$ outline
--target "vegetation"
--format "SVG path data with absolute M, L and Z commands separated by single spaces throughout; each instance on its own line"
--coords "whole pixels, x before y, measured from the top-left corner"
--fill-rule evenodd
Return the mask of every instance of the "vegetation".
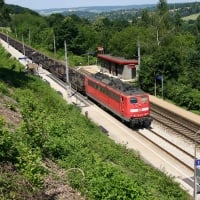
M 2 115 L 0 121 L 0 133 L 1 177 L 0 181 L 1 199 L 32 199 L 36 197 L 43 199 L 51 199 L 51 195 L 44 195 L 44 181 L 49 172 L 45 166 L 45 159 L 49 158 L 65 170 L 67 179 L 73 188 L 77 189 L 89 199 L 174 199 L 189 199 L 188 195 L 169 177 L 145 164 L 139 159 L 139 155 L 109 140 L 106 136 L 101 134 L 97 126 L 80 114 L 79 110 L 63 101 L 56 92 L 52 90 L 38 78 L 29 76 L 22 71 L 22 67 L 0 48 L 0 90 L 1 100 L 5 98 L 4 104 L 9 111 L 19 114 L 20 123 L 9 124 L 6 117 Z M 70 65 L 88 64 L 88 55 L 91 55 L 90 64 L 96 63 L 97 46 L 104 46 L 104 53 L 130 58 L 137 57 L 137 46 L 139 42 L 141 49 L 141 63 L 139 85 L 148 92 L 154 94 L 154 82 L 157 81 L 158 89 L 157 93 L 161 94 L 161 85 L 157 75 L 162 75 L 164 84 L 164 97 L 170 99 L 176 103 L 190 110 L 200 111 L 200 51 L 200 15 L 196 20 L 182 21 L 182 14 L 178 10 L 170 10 L 166 0 L 160 0 L 154 10 L 143 9 L 139 18 L 137 14 L 130 20 L 120 18 L 110 19 L 106 17 L 100 17 L 92 21 L 74 15 L 66 16 L 59 14 L 53 14 L 49 16 L 41 16 L 27 10 L 15 13 L 5 6 L 4 1 L 0 0 L 0 26 L 10 26 L 12 36 L 21 40 L 22 36 L 28 44 L 59 59 L 64 59 L 64 42 L 66 40 Z M 199 3 L 186 5 L 191 7 L 190 11 L 194 13 L 195 8 L 199 8 Z
M 7 112 L 0 115 L 0 152 L 1 158 L 0 189 L 1 187 L 0 199 L 52 199 L 55 194 L 48 195 L 45 191 L 44 181 L 50 172 L 45 165 L 47 159 L 50 159 L 64 170 L 66 171 L 59 180 L 61 182 L 69 182 L 73 188 L 78 190 L 89 199 L 146 199 L 150 200 L 161 199 L 165 200 L 174 199 L 189 199 L 189 197 L 172 178 L 151 167 L 140 160 L 140 156 L 132 150 L 128 150 L 125 146 L 121 146 L 116 144 L 105 135 L 101 133 L 98 127 L 87 118 L 84 117 L 77 108 L 72 105 L 68 105 L 59 95 L 44 82 L 40 79 L 24 73 L 16 60 L 10 58 L 9 54 L 4 52 L 0 46 L 0 91 L 1 99 L 5 99 L 1 106 L 6 104 Z M 8 114 L 11 110 L 13 116 L 18 113 L 20 121 L 14 125 L 7 122 Z

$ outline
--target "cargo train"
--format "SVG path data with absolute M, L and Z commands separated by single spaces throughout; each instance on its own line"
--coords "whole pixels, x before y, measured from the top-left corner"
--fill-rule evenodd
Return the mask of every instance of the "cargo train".
M 83 93 L 116 116 L 128 124 L 131 128 L 142 127 L 148 128 L 151 125 L 152 119 L 150 115 L 150 106 L 149 95 L 141 90 L 140 88 L 136 88 L 129 84 L 125 83 L 118 79 L 111 77 L 99 72 L 95 74 L 89 74 L 82 71 L 77 70 L 73 68 L 69 68 L 69 79 L 71 86 L 81 93 Z M 12 46 L 24 54 L 35 63 L 40 65 L 47 70 L 60 79 L 66 82 L 66 69 L 65 64 L 59 62 L 44 55 L 32 48 L 23 44 L 20 42 L 0 32 L 0 38 L 6 41 Z

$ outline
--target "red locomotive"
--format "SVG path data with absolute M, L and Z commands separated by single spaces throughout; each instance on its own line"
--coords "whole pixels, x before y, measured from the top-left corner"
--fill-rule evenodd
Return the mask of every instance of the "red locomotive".
M 130 124 L 131 128 L 138 127 L 149 127 L 152 120 L 150 116 L 150 110 L 149 95 L 144 92 L 138 88 L 135 88 L 129 84 L 123 82 L 118 79 L 113 78 L 101 73 L 99 73 L 89 76 L 85 76 L 85 91 L 88 96 L 110 111 L 124 121 Z
M 138 127 L 150 127 L 152 119 L 150 116 L 150 108 L 149 95 L 140 89 L 136 88 L 131 85 L 120 80 L 112 77 L 107 76 L 107 75 L 102 73 L 90 74 L 86 74 L 82 71 L 78 71 L 69 67 L 69 77 L 71 85 L 74 88 L 78 91 L 83 93 L 111 112 L 115 115 L 119 117 L 120 119 L 128 124 L 133 128 Z

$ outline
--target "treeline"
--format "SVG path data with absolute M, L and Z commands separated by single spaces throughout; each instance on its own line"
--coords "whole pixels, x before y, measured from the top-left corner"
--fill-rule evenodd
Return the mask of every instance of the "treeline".
M 200 13 L 200 4 L 199 2 L 196 2 L 192 3 L 185 3 L 173 4 L 169 4 L 169 9 L 172 10 L 178 10 L 181 16 L 184 17 L 189 15 L 196 14 Z
M 106 17 L 100 17 L 92 21 L 85 18 L 81 18 L 76 15 L 64 16 L 60 14 L 53 14 L 49 16 L 42 16 L 33 14 L 29 12 L 11 15 L 11 20 L 10 25 L 13 36 L 21 40 L 23 36 L 26 43 L 45 52 L 51 52 L 51 55 L 64 60 L 64 41 L 66 41 L 70 65 L 87 64 L 87 55 L 95 55 L 90 64 L 94 64 L 96 61 L 95 57 L 98 46 L 103 46 L 105 52 L 117 56 L 128 58 L 137 58 L 138 45 L 140 46 L 141 54 L 141 63 L 139 85 L 146 91 L 154 94 L 154 88 L 155 80 L 157 83 L 157 94 L 161 95 L 163 89 L 164 97 L 170 99 L 180 105 L 192 110 L 200 110 L 199 94 L 200 86 L 200 16 L 196 19 L 188 22 L 182 20 L 180 10 L 186 9 L 191 10 L 198 9 L 199 3 L 191 3 L 191 8 L 185 7 L 173 10 L 169 8 L 166 0 L 159 0 L 154 10 L 142 9 L 140 18 L 136 15 L 129 21 L 122 18 L 111 20 Z M 161 86 L 160 80 L 157 80 L 158 75 L 163 77 L 163 88 Z
M 141 18 L 141 14 L 144 9 L 148 10 L 150 12 L 154 12 L 156 8 L 156 4 L 150 4 L 142 5 L 144 4 L 140 5 L 135 5 L 112 7 L 104 6 L 106 7 L 87 7 L 83 9 L 78 9 L 78 8 L 74 10 L 66 11 L 61 12 L 61 10 L 58 10 L 58 12 L 65 16 L 71 15 L 74 14 L 82 18 L 85 18 L 91 21 L 93 21 L 98 18 L 100 17 L 107 18 L 111 20 L 119 19 L 123 19 L 129 21 L 130 21 L 136 16 Z M 168 5 L 170 13 L 174 13 L 172 12 L 177 11 L 179 12 L 181 17 L 188 16 L 194 14 L 198 14 L 200 11 L 200 2 L 195 2 L 191 3 L 169 3 Z M 38 12 L 41 13 L 47 13 L 45 14 L 56 12 L 56 9 L 51 9 L 45 10 L 47 9 Z

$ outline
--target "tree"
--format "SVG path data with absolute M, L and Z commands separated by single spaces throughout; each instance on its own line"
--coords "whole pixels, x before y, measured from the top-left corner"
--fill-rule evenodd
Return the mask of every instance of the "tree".
M 8 26 L 8 25 L 11 20 L 9 13 L 10 13 L 10 9 L 5 5 L 4 0 L 0 0 L 0 26 Z
M 62 14 L 56 13 L 55 14 L 51 14 L 51 15 L 47 17 L 47 21 L 49 26 L 52 27 L 56 26 L 58 24 L 62 21 L 64 20 L 64 16 Z
M 196 25 L 198 34 L 200 34 L 200 14 L 197 18 Z
M 112 21 L 111 30 L 113 29 L 116 33 L 116 31 L 121 31 L 130 26 L 130 24 L 127 20 L 123 19 L 117 19 Z M 109 28 L 110 25 L 109 25 L 107 26 L 105 27 L 108 28 Z
M 38 16 L 32 15 L 34 14 L 28 13 L 26 11 L 26 13 L 14 15 L 14 16 L 11 23 L 11 29 L 14 33 L 16 30 L 20 39 L 21 39 L 23 34 L 24 39 L 32 43 L 35 43 L 40 44 L 42 43 L 40 42 L 44 40 L 43 35 L 42 33 L 44 29 L 48 27 L 48 25 L 44 17 Z
M 177 30 L 179 30 L 182 24 L 182 22 L 181 17 L 179 12 L 176 12 L 175 14 L 174 21 L 176 29 Z
M 188 55 L 189 66 L 187 70 L 187 74 L 188 82 L 191 84 L 192 88 L 195 88 L 199 90 L 200 92 L 200 35 L 198 35 L 195 42 L 195 46 L 194 50 L 190 52 L 189 57 Z
M 160 45 L 160 38 L 169 27 L 169 11 L 168 7 L 167 2 L 166 0 L 159 0 L 159 3 L 157 5 L 157 9 L 156 13 L 154 17 L 156 29 L 157 29 L 157 44 Z
M 68 48 L 68 50 L 71 50 L 73 41 L 77 36 L 78 34 L 78 29 L 75 22 L 74 22 L 72 18 L 68 16 L 69 17 L 65 17 L 63 21 L 58 24 L 54 29 L 54 31 L 56 39 L 56 47 L 57 49 L 62 48 L 64 48 L 64 41 L 66 41 Z
M 147 9 L 144 9 L 143 11 L 142 9 L 141 20 L 142 25 L 146 26 L 150 24 L 151 23 L 151 19 L 149 13 Z
M 159 16 L 161 16 L 165 15 L 166 11 L 167 13 L 169 9 L 167 3 L 167 1 L 166 0 L 159 0 L 158 4 L 157 5 L 157 11 Z
M 97 47 L 97 35 L 95 31 L 91 29 L 91 27 L 87 25 L 83 25 L 79 27 L 78 28 L 78 33 L 76 37 L 75 39 L 74 37 L 73 43 L 71 45 L 71 50 L 74 54 L 81 55 L 85 54 L 89 51 L 95 51 Z
M 155 51 L 155 46 L 157 47 L 154 39 L 155 35 L 155 29 L 151 27 L 135 26 L 131 26 L 124 29 L 120 32 L 113 33 L 112 37 L 109 41 L 109 46 L 110 52 L 111 52 L 115 55 L 128 58 L 136 58 L 137 56 L 138 49 L 137 48 L 138 39 L 140 40 L 141 52 L 142 55 L 152 53 Z
M 0 10 L 4 5 L 4 0 L 0 0 Z

